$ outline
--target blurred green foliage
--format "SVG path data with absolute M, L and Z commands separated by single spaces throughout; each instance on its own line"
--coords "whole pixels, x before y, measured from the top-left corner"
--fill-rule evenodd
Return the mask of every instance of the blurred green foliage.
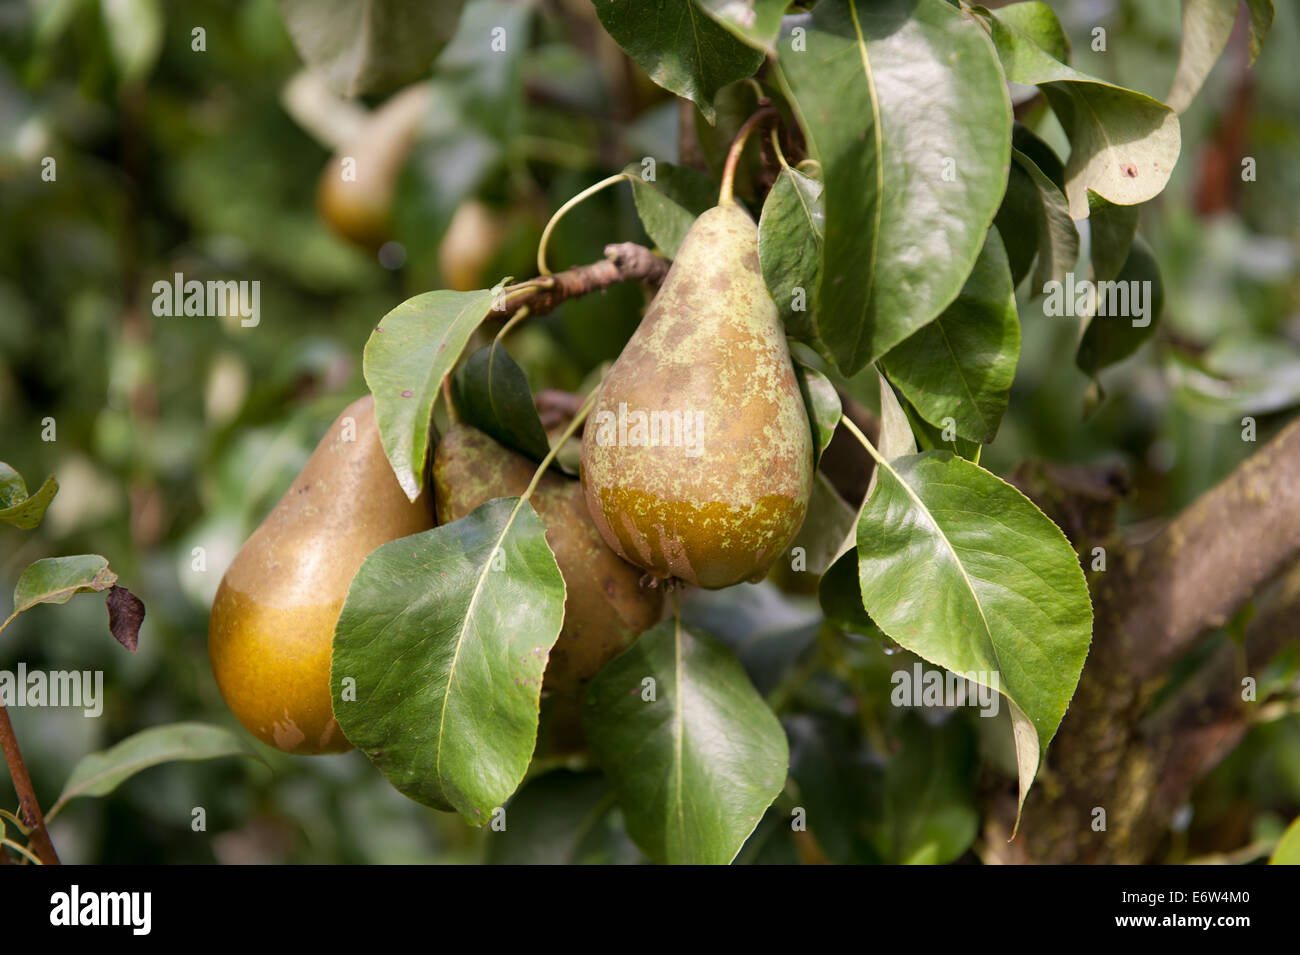
M 0 454 L 35 487 L 53 472 L 62 488 L 39 531 L 0 528 L 0 591 L 9 592 L 25 564 L 42 556 L 99 552 L 149 607 L 138 655 L 127 655 L 107 635 L 101 601 L 87 596 L 25 614 L 0 637 L 0 668 L 103 669 L 108 698 L 102 720 L 61 709 L 10 712 L 42 800 L 52 800 L 78 758 L 148 726 L 187 719 L 238 727 L 214 688 L 205 650 L 207 608 L 227 561 L 284 490 L 333 416 L 361 390 L 360 349 L 379 318 L 406 297 L 439 284 L 438 246 L 456 203 L 473 194 L 513 221 L 488 270 L 492 276 L 530 276 L 541 223 L 570 195 L 648 153 L 676 162 L 676 105 L 621 58 L 575 4 L 532 20 L 510 71 L 488 77 L 451 44 L 433 79 L 461 108 L 453 125 L 425 133 L 403 174 L 396 229 L 409 257 L 396 271 L 332 235 L 315 212 L 315 184 L 332 150 L 304 130 L 284 107 L 284 86 L 302 68 L 273 2 L 37 0 L 0 6 Z M 1167 191 L 1144 210 L 1140 228 L 1161 263 L 1168 304 L 1156 340 L 1101 378 L 1107 400 L 1085 417 L 1089 381 L 1073 365 L 1076 325 L 1044 317 L 1022 288 L 1023 350 L 1009 413 L 982 463 L 1004 474 L 1023 458 L 1127 464 L 1135 485 L 1128 521 L 1165 519 L 1220 479 L 1257 446 L 1241 441 L 1241 415 L 1258 417 L 1261 443 L 1300 402 L 1300 117 L 1292 52 L 1300 48 L 1300 9 L 1283 3 L 1246 92 L 1238 49 L 1231 48 L 1183 119 L 1183 154 Z M 1015 776 L 1007 726 L 966 711 L 925 718 L 889 705 L 890 673 L 914 659 L 807 618 L 810 598 L 785 596 L 770 584 L 739 589 L 755 617 L 700 602 L 695 611 L 737 649 L 754 633 L 726 633 L 728 621 L 805 633 L 803 667 L 822 667 L 785 702 L 794 780 L 740 856 L 743 861 L 816 861 L 816 852 L 784 823 L 793 804 L 813 808 L 837 833 L 823 848 L 834 861 L 968 860 L 976 757 L 990 772 Z M 482 860 L 492 836 L 404 799 L 359 755 L 296 760 L 256 744 L 271 768 L 235 759 L 154 767 L 108 797 L 74 802 L 51 829 L 65 862 L 453 862 Z M 1177 856 L 1231 849 L 1273 832 L 1300 810 L 1300 718 L 1282 713 L 1259 728 L 1202 788 Z M 1162 98 L 1178 58 L 1177 0 L 1076 0 L 1053 4 L 1070 32 L 1078 68 Z M 638 321 L 644 292 L 623 285 L 568 304 L 525 328 L 509 346 L 535 387 L 575 388 L 597 363 L 614 358 Z M 260 280 L 261 323 L 152 315 L 152 284 L 180 272 L 187 278 Z M 554 268 L 600 259 L 607 241 L 646 240 L 624 187 L 582 204 L 557 228 L 547 256 Z M 945 772 L 927 803 L 911 790 L 928 778 L 925 755 L 940 744 L 967 773 Z M 578 855 L 633 860 L 636 850 L 612 836 Z M 1237 151 L 1256 159 L 1256 182 L 1240 182 Z M 874 371 L 853 387 L 864 403 L 875 404 Z M 207 832 L 191 832 L 191 809 L 207 810 Z M 1049 124 L 1038 131 L 1060 151 L 1065 141 Z M 763 658 L 740 656 L 761 684 Z M 1097 25 L 1106 27 L 1106 51 L 1091 49 Z M 57 163 L 53 183 L 40 177 L 45 156 Z M 54 419 L 58 440 L 42 441 L 44 419 Z M 0 806 L 15 802 L 7 778 L 0 782 Z M 193 28 L 206 30 L 206 51 L 193 50 Z M 1171 374 L 1170 363 L 1190 364 L 1200 376 Z M 195 570 L 194 547 L 205 549 L 206 570 Z M 600 793 L 577 778 L 583 800 Z

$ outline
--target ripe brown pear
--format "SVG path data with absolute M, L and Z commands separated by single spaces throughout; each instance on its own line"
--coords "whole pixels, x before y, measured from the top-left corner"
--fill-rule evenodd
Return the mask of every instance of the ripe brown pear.
M 427 492 L 412 503 L 399 486 L 384 453 L 375 419 L 373 399 L 369 394 L 348 406 L 328 431 L 280 502 L 244 545 L 223 577 L 212 607 L 209 629 L 209 658 L 222 697 L 247 730 L 269 745 L 294 754 L 339 753 L 351 748 L 333 717 L 330 682 L 333 631 L 353 577 L 368 552 L 384 543 L 434 526 Z
M 640 587 L 641 571 L 618 558 L 605 544 L 589 517 L 580 482 L 549 472 L 543 476 L 530 499 L 547 529 L 547 539 L 567 586 L 564 623 L 545 670 L 543 688 L 558 695 L 580 689 L 611 659 L 660 619 L 663 599 L 661 590 Z M 523 495 L 537 467 L 527 458 L 507 448 L 479 430 L 465 425 L 454 425 L 441 440 L 433 460 L 432 478 L 438 519 L 444 524 L 460 519 L 488 500 Z
M 688 232 L 671 269 L 636 332 L 606 376 L 584 433 L 581 475 L 591 516 L 606 542 L 625 559 L 661 578 L 673 577 L 708 589 L 761 578 L 798 532 L 806 512 L 813 480 L 812 433 L 780 319 L 760 273 L 756 225 L 745 211 L 729 200 L 701 215 Z
M 391 237 L 391 218 L 398 180 L 423 122 L 433 107 L 434 91 L 427 82 L 408 87 L 390 98 L 363 122 L 356 138 L 334 156 L 322 172 L 317 191 L 317 207 L 323 219 L 341 237 L 368 249 L 376 249 Z M 355 178 L 343 178 L 346 169 L 352 169 Z M 350 159 L 354 162 L 345 167 L 344 159 Z

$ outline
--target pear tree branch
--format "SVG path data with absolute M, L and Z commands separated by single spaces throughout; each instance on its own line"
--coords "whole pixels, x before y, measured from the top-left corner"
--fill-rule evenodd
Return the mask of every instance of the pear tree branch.
M 601 291 L 617 283 L 631 281 L 643 281 L 655 289 L 661 284 L 671 264 L 668 260 L 645 247 L 631 242 L 610 244 L 605 247 L 605 259 L 507 287 L 505 291 L 512 307 L 528 306 L 530 315 L 536 316 L 550 312 L 569 299 Z
M 1095 609 L 1093 642 L 1081 681 L 1024 811 L 1020 837 L 1009 846 L 1005 841 L 1015 802 L 1008 790 L 994 796 L 999 808 L 987 819 L 986 851 L 991 862 L 1140 863 L 1151 860 L 1176 810 L 1186 802 L 1196 784 L 1232 749 L 1259 715 L 1260 707 L 1243 698 L 1243 678 L 1260 676 L 1271 659 L 1298 635 L 1293 622 L 1300 609 L 1300 487 L 1293 477 L 1300 466 L 1300 420 L 1296 420 L 1149 539 L 1129 545 L 1107 533 L 1104 493 L 1091 502 L 1069 504 L 1071 493 L 1053 497 L 1022 473 L 1022 488 L 1067 531 L 1089 570 Z M 1256 616 L 1245 625 L 1243 644 L 1226 644 L 1185 684 L 1166 694 L 1169 667 L 1216 630 L 1224 627 L 1252 600 L 1258 605 Z M 1107 570 L 1092 571 L 1092 546 L 1106 544 Z M 1103 515 L 1070 527 L 1069 513 Z M 1106 829 L 1094 829 L 1098 809 L 1105 809 Z

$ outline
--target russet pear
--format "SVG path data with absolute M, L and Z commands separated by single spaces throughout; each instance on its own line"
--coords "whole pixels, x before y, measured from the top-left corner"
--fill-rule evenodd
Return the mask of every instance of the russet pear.
M 542 685 L 546 691 L 562 694 L 580 689 L 611 659 L 630 645 L 661 618 L 662 590 L 640 587 L 641 571 L 625 562 L 607 547 L 589 517 L 579 481 L 549 472 L 541 478 L 530 499 L 547 530 L 546 535 L 566 585 L 565 615 L 561 632 L 550 654 Z M 477 429 L 460 424 L 451 427 L 438 445 L 433 459 L 432 478 L 438 521 L 444 524 L 459 520 L 490 499 L 523 495 L 537 466 L 526 457 L 507 448 Z
M 280 502 L 242 547 L 222 579 L 212 607 L 209 628 L 209 658 L 222 697 L 247 730 L 268 744 L 296 755 L 341 752 L 351 748 L 333 716 L 329 675 L 334 629 L 353 576 L 369 552 L 385 542 L 432 528 L 433 520 L 427 492 L 413 503 L 400 488 L 384 453 L 375 419 L 373 398 L 367 395 L 350 405 L 332 425 Z
M 813 479 L 812 433 L 777 309 L 764 284 L 757 252 L 757 226 L 744 210 L 730 200 L 702 214 L 690 228 L 659 291 L 638 328 L 606 376 L 584 431 L 581 475 L 591 516 L 605 541 L 625 559 L 661 578 L 675 578 L 710 589 L 761 578 L 798 533 L 806 512 Z

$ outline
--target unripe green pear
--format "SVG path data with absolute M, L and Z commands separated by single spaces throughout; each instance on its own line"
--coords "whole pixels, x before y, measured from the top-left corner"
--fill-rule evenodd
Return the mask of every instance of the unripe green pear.
M 626 560 L 662 578 L 676 578 L 708 589 L 761 578 L 798 532 L 806 512 L 814 475 L 810 426 L 779 315 L 762 278 L 757 251 L 757 227 L 745 211 L 729 200 L 701 215 L 691 227 L 666 278 L 636 332 L 606 376 L 584 433 L 581 474 L 590 513 L 604 540 Z
M 341 752 L 351 748 L 334 718 L 329 680 L 334 629 L 353 577 L 369 551 L 394 539 L 429 529 L 434 525 L 427 493 L 412 503 L 401 489 L 382 448 L 371 395 L 352 403 L 333 424 L 287 492 L 238 553 L 221 581 L 209 619 L 209 655 L 214 677 L 226 703 L 249 732 L 268 744 L 297 755 Z
M 547 663 L 542 687 L 551 693 L 570 693 L 583 687 L 608 661 L 631 645 L 637 637 L 660 619 L 663 599 L 661 589 L 640 586 L 641 571 L 620 559 L 605 544 L 589 517 L 579 481 L 548 472 L 541 478 L 530 499 L 547 530 L 546 536 L 567 587 L 563 627 Z M 455 424 L 440 441 L 433 460 L 432 477 L 438 520 L 444 524 L 461 519 L 488 500 L 523 495 L 537 465 L 473 427 Z

